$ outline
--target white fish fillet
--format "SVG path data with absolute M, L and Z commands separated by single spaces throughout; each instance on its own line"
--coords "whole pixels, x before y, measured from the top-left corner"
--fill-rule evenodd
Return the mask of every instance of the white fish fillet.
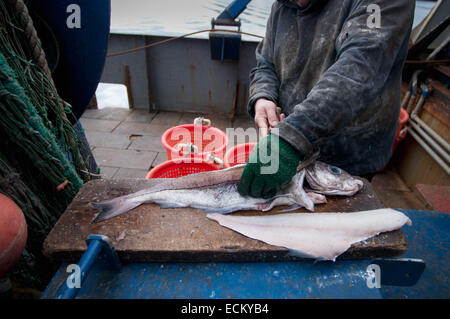
M 253 239 L 259 240 L 272 245 L 284 247 L 294 251 L 300 255 L 321 260 L 334 260 L 340 255 L 349 249 L 351 245 L 382 233 L 395 230 L 401 228 L 405 223 L 412 224 L 409 218 L 401 212 L 391 209 L 379 209 L 352 213 L 300 213 L 263 216 L 235 216 L 216 214 L 207 214 L 208 218 L 216 221 L 221 225 L 231 229 Z

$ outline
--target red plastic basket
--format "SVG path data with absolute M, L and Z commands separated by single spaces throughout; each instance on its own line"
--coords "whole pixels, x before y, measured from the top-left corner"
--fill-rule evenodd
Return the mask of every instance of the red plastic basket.
M 220 169 L 220 166 L 214 163 L 207 162 L 203 160 L 199 159 L 191 160 L 193 159 L 174 159 L 162 163 L 152 169 L 148 173 L 145 178 L 147 179 L 158 178 L 176 178 L 192 174 L 209 171 L 212 171 Z
M 229 139 L 226 133 L 215 127 L 202 125 L 187 124 L 170 128 L 162 135 L 161 140 L 162 144 L 166 150 L 168 160 L 185 157 L 206 159 L 211 154 L 223 159 L 223 154 L 227 147 L 229 142 Z M 188 155 L 188 150 L 185 148 L 178 149 L 179 144 L 188 144 L 192 143 L 198 152 Z
M 224 165 L 227 169 L 228 168 L 241 164 L 245 164 L 254 148 L 257 143 L 247 143 L 243 144 L 240 144 L 233 147 L 229 149 L 226 153 L 224 157 Z
M 406 130 L 404 130 L 404 127 L 406 123 L 407 123 L 409 119 L 409 115 L 407 111 L 402 108 L 401 107 L 396 135 L 393 145 L 393 152 L 395 151 L 397 147 L 399 142 L 403 140 L 406 136 Z

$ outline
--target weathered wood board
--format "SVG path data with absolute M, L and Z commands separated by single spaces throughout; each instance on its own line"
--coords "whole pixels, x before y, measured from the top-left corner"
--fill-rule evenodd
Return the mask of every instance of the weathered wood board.
M 190 208 L 160 209 L 156 204 L 145 204 L 119 216 L 96 224 L 91 223 L 97 211 L 87 204 L 120 196 L 146 188 L 159 182 L 159 180 L 133 179 L 135 180 L 96 180 L 85 184 L 48 236 L 44 244 L 44 253 L 52 259 L 64 261 L 77 261 L 86 249 L 85 239 L 91 234 L 103 234 L 109 236 L 122 262 L 195 262 L 292 260 L 297 257 L 287 256 L 287 249 L 266 244 L 260 241 L 248 238 L 236 232 L 221 226 L 216 222 L 206 218 L 206 212 Z M 354 244 L 347 252 L 339 257 L 343 259 L 389 257 L 399 255 L 407 250 L 407 242 L 401 230 L 381 234 L 365 241 Z M 349 212 L 383 208 L 370 183 L 364 180 L 365 186 L 357 195 L 350 197 L 327 196 L 328 204 L 316 205 L 316 212 Z M 241 215 L 275 214 L 283 208 L 278 208 L 269 213 L 253 212 L 244 212 L 234 213 Z M 298 210 L 299 214 L 307 210 Z

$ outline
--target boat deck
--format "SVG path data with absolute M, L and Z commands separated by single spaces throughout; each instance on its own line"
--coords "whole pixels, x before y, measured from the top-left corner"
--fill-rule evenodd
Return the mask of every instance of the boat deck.
M 160 142 L 161 136 L 167 129 L 173 126 L 192 123 L 194 118 L 200 116 L 209 117 L 199 114 L 176 112 L 151 112 L 141 109 L 105 108 L 103 109 L 87 109 L 82 117 L 81 121 L 94 156 L 101 171 L 103 178 L 121 179 L 128 178 L 144 178 L 150 169 L 167 160 L 166 152 Z M 421 210 L 427 210 L 431 208 L 416 189 L 410 189 L 399 176 L 395 167 L 389 165 L 384 172 L 378 174 L 373 178 L 372 183 L 380 199 L 386 207 Z M 228 128 L 241 128 L 246 129 L 254 126 L 253 120 L 246 116 L 238 116 L 233 119 L 215 115 L 212 119 L 212 125 L 224 131 Z M 229 148 L 234 144 L 231 140 Z

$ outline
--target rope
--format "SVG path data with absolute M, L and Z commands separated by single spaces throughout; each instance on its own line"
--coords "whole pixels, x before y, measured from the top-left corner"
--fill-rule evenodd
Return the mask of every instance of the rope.
M 18 26 L 23 28 L 23 32 L 27 39 L 30 47 L 33 60 L 43 72 L 53 88 L 55 86 L 50 69 L 47 62 L 45 53 L 40 40 L 35 29 L 27 8 L 23 1 L 24 0 L 8 0 L 14 9 L 19 21 L 22 25 Z M 76 134 L 72 127 L 66 115 L 67 109 L 71 109 L 71 106 L 62 100 L 57 93 L 55 88 L 55 90 L 51 90 L 47 93 L 49 96 L 59 108 L 61 112 L 59 113 L 64 124 L 65 132 L 69 131 L 66 136 L 66 140 L 70 147 L 73 160 L 78 172 L 86 181 L 89 180 L 89 175 L 82 173 L 87 170 L 87 168 L 81 155 L 78 149 Z
M 163 44 L 197 34 L 209 32 L 214 33 L 224 32 L 240 34 L 256 37 L 262 39 L 264 39 L 264 37 L 254 34 L 241 31 L 230 30 L 212 29 L 208 29 L 204 30 L 196 31 L 194 32 L 185 34 L 180 36 L 174 37 L 153 43 L 143 46 L 132 49 L 126 50 L 121 51 L 109 54 L 106 56 L 109 57 L 116 56 L 135 52 Z
M 11 4 L 14 8 L 17 14 L 21 18 L 22 23 L 25 27 L 24 32 L 28 39 L 32 52 L 33 58 L 35 62 L 44 72 L 54 85 L 52 78 L 50 69 L 49 69 L 44 50 L 42 49 L 42 45 L 40 39 L 39 39 L 32 20 L 30 17 L 28 10 L 26 6 L 22 0 L 9 0 Z

